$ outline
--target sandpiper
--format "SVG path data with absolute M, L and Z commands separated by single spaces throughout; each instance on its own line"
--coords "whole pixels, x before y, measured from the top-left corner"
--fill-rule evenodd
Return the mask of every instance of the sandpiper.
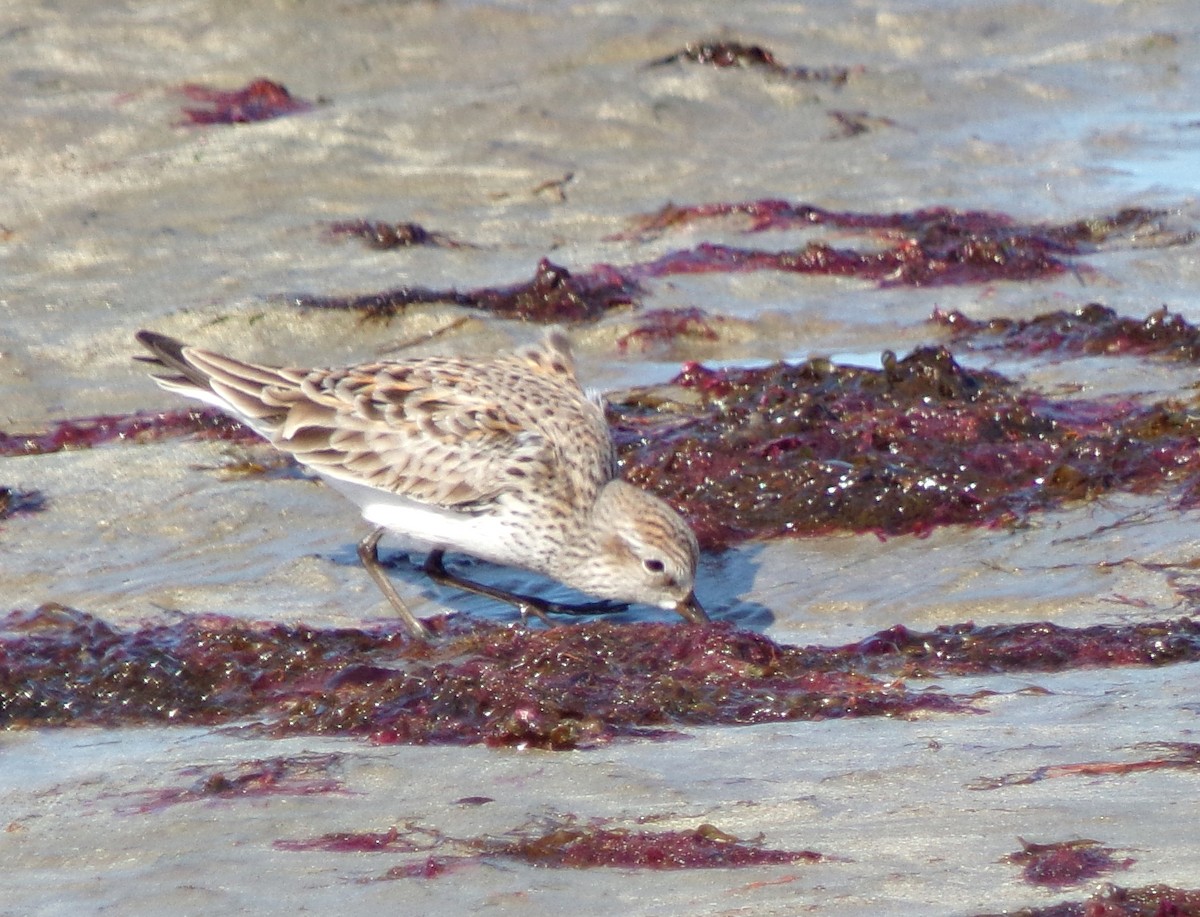
M 525 615 L 600 613 L 634 601 L 673 610 L 692 623 L 709 620 L 693 594 L 698 547 L 694 532 L 664 501 L 618 478 L 614 451 L 601 401 L 588 397 L 579 385 L 567 337 L 559 329 L 548 332 L 539 344 L 510 353 L 480 358 L 433 357 L 391 362 L 370 362 L 339 369 L 278 368 L 240 361 L 143 329 L 136 337 L 153 355 L 136 358 L 154 366 L 153 377 L 162 388 L 214 405 L 233 415 L 357 504 L 366 520 L 377 527 L 357 545 L 363 565 L 414 636 L 428 637 L 428 628 L 407 609 L 378 560 L 377 542 L 390 531 L 431 549 L 423 568 L 435 581 L 511 603 Z M 567 605 L 505 591 L 453 575 L 442 564 L 447 550 L 546 575 L 606 602 Z

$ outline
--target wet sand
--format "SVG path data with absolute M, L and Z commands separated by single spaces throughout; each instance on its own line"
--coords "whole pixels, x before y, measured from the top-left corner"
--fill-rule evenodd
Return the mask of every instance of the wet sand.
M 872 213 L 940 205 L 1007 212 L 1020 220 L 1065 222 L 1137 207 L 1165 207 L 1182 230 L 1195 225 L 1200 157 L 1200 24 L 1189 0 L 1153 4 L 892 2 L 656 6 L 480 3 L 231 5 L 169 2 L 144 9 L 18 3 L 0 10 L 0 180 L 7 193 L 0 214 L 0 430 L 39 430 L 57 419 L 179 406 L 131 362 L 134 330 L 146 326 L 252 359 L 328 366 L 394 351 L 486 353 L 541 332 L 444 304 L 415 308 L 385 324 L 289 308 L 285 294 L 351 294 L 405 285 L 468 288 L 527 280 L 541 257 L 575 270 L 644 260 L 698 241 L 746 243 L 735 224 L 616 242 L 634 217 L 676 203 L 779 198 Z M 1138 759 L 1140 742 L 1198 741 L 1195 665 L 937 681 L 944 691 L 998 690 L 982 716 L 840 721 L 697 730 L 674 742 L 632 741 L 581 752 L 371 746 L 351 739 L 266 740 L 202 729 L 44 730 L 0 733 L 0 852 L 6 865 L 0 914 L 292 913 L 304 909 L 623 914 L 980 913 L 1084 897 L 1097 885 L 1040 890 L 999 859 L 1029 841 L 1095 838 L 1137 860 L 1111 882 L 1200 887 L 1195 771 L 1060 778 L 981 791 L 979 781 L 1052 764 Z M 44 492 L 46 509 L 0 522 L 2 611 L 60 601 L 125 626 L 176 610 L 344 626 L 381 618 L 387 610 L 353 556 L 363 526 L 341 498 L 308 480 L 227 480 L 211 469 L 230 459 L 228 444 L 168 441 L 0 460 L 0 485 Z M 1156 496 L 1117 496 L 1041 516 L 1014 530 L 938 530 L 926 539 L 841 536 L 747 545 L 705 558 L 698 591 L 716 615 L 753 624 L 769 611 L 768 635 L 785 643 L 842 643 L 886 627 L 1049 620 L 1066 625 L 1166 619 L 1192 610 L 1155 564 L 1189 564 L 1197 555 L 1196 516 Z M 621 310 L 572 331 L 586 383 L 606 391 L 670 378 L 687 359 L 734 363 L 825 355 L 857 360 L 939 339 L 927 320 L 934 308 L 1021 318 L 1094 300 L 1139 317 L 1164 304 L 1196 322 L 1200 267 L 1194 244 L 1158 248 L 1135 239 L 1080 260 L 1088 270 L 1049 281 L 915 289 L 773 272 L 672 277 L 652 282 L 644 308 L 700 307 L 732 319 L 718 340 L 620 350 L 638 314 Z M 373 882 L 404 856 L 281 852 L 275 840 L 417 822 L 456 836 L 501 834 L 539 817 L 565 813 L 666 829 L 710 822 L 731 833 L 836 857 L 822 864 L 712 872 L 556 871 L 494 863 L 438 879 Z M 201 802 L 130 814 L 127 795 L 188 782 L 181 769 L 304 752 L 336 752 L 346 794 Z M 1193 371 L 1153 361 L 974 359 L 1048 390 L 1190 397 Z M 309 112 L 249 125 L 185 126 L 183 83 L 234 89 L 264 75 L 317 104 Z M 845 86 L 655 60 L 714 35 L 762 44 L 791 66 L 852 68 Z M 378 251 L 326 233 L 330 220 L 413 220 L 468 246 Z M 398 585 L 417 613 L 504 614 L 486 602 L 447 595 L 398 570 Z M 788 231 L 755 242 L 780 249 L 812 234 Z M 845 137 L 846 116 L 868 130 Z M 421 340 L 466 315 L 454 332 Z

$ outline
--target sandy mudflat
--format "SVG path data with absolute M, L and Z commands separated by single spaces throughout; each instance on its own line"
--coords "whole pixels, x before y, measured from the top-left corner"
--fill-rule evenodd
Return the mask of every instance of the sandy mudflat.
M 608 238 L 664 204 L 780 198 L 869 213 L 940 205 L 1007 212 L 1024 221 L 1070 221 L 1137 207 L 1165 207 L 1180 230 L 1200 223 L 1200 17 L 1193 0 L 1013 2 L 605 3 L 58 3 L 9 0 L 0 18 L 0 431 L 35 431 L 58 419 L 177 405 L 130 363 L 133 331 L 148 326 L 250 358 L 316 366 L 375 356 L 468 313 L 446 305 L 417 308 L 385 324 L 288 308 L 283 293 L 344 294 L 408 285 L 467 288 L 526 280 L 544 256 L 572 270 L 638 261 L 699 241 L 746 242 L 735 224 L 628 242 Z M 806 723 L 698 731 L 677 742 L 629 742 L 576 753 L 372 746 L 344 739 L 269 741 L 195 729 L 0 732 L 0 915 L 301 913 L 754 914 L 970 914 L 1083 897 L 1095 886 L 1040 891 L 999 859 L 1027 841 L 1095 838 L 1137 860 L 1113 882 L 1200 887 L 1200 773 L 1184 770 L 1058 779 L 979 791 L 979 780 L 1053 764 L 1136 759 L 1136 742 L 1200 742 L 1196 665 L 941 682 L 948 691 L 997 690 L 983 716 Z M 0 522 L 0 612 L 59 601 L 127 626 L 172 609 L 347 626 L 386 612 L 352 556 L 362 526 L 338 496 L 306 480 L 225 480 L 208 469 L 228 459 L 222 444 L 179 441 L 0 459 L 0 485 L 45 493 L 45 510 Z M 1190 562 L 1200 553 L 1196 513 L 1179 513 L 1161 496 L 1119 497 L 1044 515 L 1013 531 L 942 530 L 925 539 L 843 536 L 747 546 L 706 559 L 698 591 L 719 616 L 769 608 L 771 637 L 794 644 L 851 641 L 882 627 L 1051 620 L 1067 625 L 1176 618 L 1189 610 L 1161 571 L 1115 561 Z M 827 354 L 858 360 L 938 339 L 926 320 L 934 308 L 1023 317 L 1096 300 L 1138 317 L 1161 305 L 1200 321 L 1200 265 L 1194 243 L 1161 248 L 1132 239 L 1080 260 L 1087 271 L 1051 281 L 914 289 L 772 272 L 681 276 L 652 282 L 645 308 L 699 307 L 734 319 L 720 340 L 620 351 L 615 343 L 637 320 L 625 311 L 572 331 L 587 383 L 604 390 L 670 378 L 685 359 L 738 362 Z M 458 836 L 500 833 L 552 812 L 687 829 L 703 822 L 786 849 L 814 848 L 837 859 L 815 865 L 707 872 L 554 871 L 493 863 L 438 879 L 363 883 L 404 859 L 394 854 L 315 854 L 275 850 L 274 840 L 416 822 Z M 127 795 L 186 781 L 179 770 L 302 752 L 338 752 L 346 794 L 193 803 L 130 815 Z M 1098 358 L 1061 364 L 995 363 L 1030 384 L 1153 396 L 1189 395 L 1191 367 Z M 240 87 L 264 75 L 317 104 L 306 114 L 235 126 L 183 126 L 181 84 Z M 655 60 L 713 35 L 764 44 L 786 65 L 853 67 L 844 87 Z M 326 235 L 329 220 L 414 220 L 467 246 L 382 251 Z M 476 316 L 456 331 L 405 352 L 483 352 L 536 336 L 537 328 Z M 399 577 L 416 611 L 500 612 Z M 812 236 L 792 231 L 754 241 L 781 248 Z M 486 806 L 454 805 L 469 795 L 495 798 Z M 844 136 L 846 113 L 868 130 Z

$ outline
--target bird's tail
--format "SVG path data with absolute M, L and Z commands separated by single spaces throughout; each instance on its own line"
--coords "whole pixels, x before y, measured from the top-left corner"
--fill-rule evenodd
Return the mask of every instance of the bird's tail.
M 298 389 L 297 375 L 281 369 L 248 363 L 201 349 L 191 347 L 169 336 L 142 329 L 135 337 L 151 354 L 134 358 L 155 367 L 150 374 L 162 388 L 208 403 L 233 414 L 269 438 L 283 421 Z

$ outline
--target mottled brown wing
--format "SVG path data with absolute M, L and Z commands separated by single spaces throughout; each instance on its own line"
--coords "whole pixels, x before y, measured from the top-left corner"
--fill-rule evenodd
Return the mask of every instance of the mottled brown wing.
M 284 396 L 293 402 L 274 442 L 323 475 L 366 485 L 439 506 L 461 508 L 485 505 L 526 478 L 552 475 L 556 455 L 544 436 L 505 408 L 500 400 L 478 386 L 472 365 L 452 360 L 429 360 L 408 364 L 375 364 L 342 371 L 308 373 L 294 394 Z
M 322 475 L 391 492 L 433 505 L 461 508 L 484 505 L 515 485 L 519 478 L 551 474 L 554 456 L 543 435 L 520 421 L 475 378 L 479 365 L 459 360 L 434 358 L 406 363 L 376 363 L 339 370 L 276 369 L 249 364 L 193 347 L 182 351 L 189 365 L 206 377 L 210 389 L 279 448 Z
M 149 331 L 137 336 L 152 353 L 156 380 L 165 388 L 227 408 L 281 449 L 326 477 L 376 488 L 437 506 L 463 508 L 482 506 L 517 488 L 543 495 L 581 487 L 593 489 L 612 476 L 614 459 L 602 410 L 585 397 L 575 378 L 569 342 L 563 333 L 551 330 L 540 344 L 486 361 L 430 357 L 409 362 L 367 364 L 340 370 L 285 369 L 248 363 L 187 345 Z M 565 463 L 576 473 L 560 474 Z

